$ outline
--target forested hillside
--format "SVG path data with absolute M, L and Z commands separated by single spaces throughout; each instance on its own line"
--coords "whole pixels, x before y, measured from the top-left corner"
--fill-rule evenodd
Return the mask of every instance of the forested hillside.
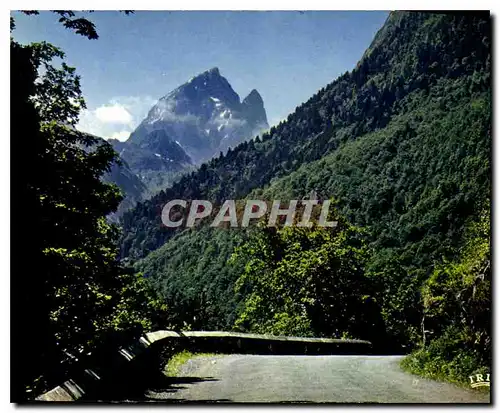
M 459 80 L 464 82 L 464 93 L 471 94 L 489 90 L 490 49 L 490 26 L 487 20 L 462 15 L 394 12 L 391 16 L 353 72 L 346 73 L 321 90 L 289 116 L 287 120 L 254 141 L 244 142 L 228 153 L 202 165 L 199 170 L 183 178 L 176 184 L 143 203 L 123 218 L 122 256 L 140 257 L 161 246 L 173 234 L 161 225 L 159 209 L 170 199 L 210 199 L 214 201 L 245 197 L 253 189 L 265 187 L 274 178 L 288 175 L 305 163 L 316 160 L 338 148 L 340 144 L 375 130 L 383 129 L 394 115 L 406 112 L 408 103 L 418 94 L 432 95 L 435 86 L 446 87 L 445 80 L 450 88 Z M 436 96 L 444 97 L 445 90 L 441 89 Z
M 491 178 L 491 25 L 488 14 L 393 12 L 353 71 L 340 76 L 295 110 L 285 121 L 257 139 L 242 144 L 210 162 L 123 216 L 122 256 L 137 261 L 136 265 L 165 297 L 178 325 L 200 328 L 232 328 L 273 333 L 368 338 L 385 350 L 403 351 L 426 344 L 412 368 L 429 375 L 461 377 L 479 367 L 489 365 L 491 345 L 487 318 L 489 301 L 489 206 Z M 334 198 L 344 225 L 332 231 L 295 229 L 237 231 L 220 229 L 189 230 L 179 234 L 161 225 L 160 214 L 162 206 L 171 199 L 206 199 L 217 202 L 230 198 L 299 199 L 314 191 L 322 198 Z M 439 274 L 454 274 L 453 282 Z M 345 307 L 351 310 L 339 314 L 336 309 Z M 481 247 L 475 258 L 474 244 Z

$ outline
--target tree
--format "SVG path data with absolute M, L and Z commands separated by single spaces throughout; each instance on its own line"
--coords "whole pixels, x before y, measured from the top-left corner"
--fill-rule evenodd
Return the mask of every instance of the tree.
M 490 209 L 488 201 L 477 219 L 469 221 L 466 227 L 464 244 L 457 260 L 445 262 L 436 266 L 432 274 L 424 284 L 422 291 L 423 317 L 421 321 L 422 337 L 421 347 L 406 359 L 405 363 L 413 372 L 440 379 L 445 377 L 449 380 L 466 384 L 468 375 L 479 373 L 489 373 L 491 364 L 491 262 L 490 239 Z
M 361 229 L 353 226 L 337 214 L 336 219 L 339 223 L 336 228 L 315 227 L 309 228 L 291 227 L 277 228 L 258 228 L 248 242 L 236 250 L 232 258 L 233 262 L 240 260 L 246 263 L 244 271 L 236 284 L 236 291 L 248 295 L 235 325 L 238 329 L 256 332 L 286 335 L 334 337 L 339 338 L 347 337 L 373 339 L 380 331 L 380 312 L 376 304 L 370 280 L 365 276 L 364 267 L 368 254 Z
M 145 315 L 144 306 L 157 306 L 147 291 L 122 268 L 118 260 L 116 244 L 119 229 L 106 221 L 106 216 L 116 210 L 121 198 L 117 187 L 102 182 L 100 178 L 116 160 L 117 155 L 108 143 L 97 145 L 98 139 L 75 130 L 79 112 L 85 105 L 80 88 L 80 79 L 73 68 L 62 62 L 60 66 L 54 65 L 54 58 L 64 59 L 64 52 L 45 42 L 24 46 L 11 39 L 11 81 L 12 215 L 13 229 L 11 237 L 15 259 L 12 266 L 12 310 L 14 318 L 12 325 L 13 371 L 12 399 L 17 402 L 31 398 L 61 380 L 71 363 L 90 353 L 112 333 L 136 331 L 130 327 L 143 323 L 138 314 Z M 93 24 L 69 11 L 58 11 L 59 21 L 66 27 L 91 39 L 98 38 Z M 123 294 L 136 287 L 150 298 L 139 304 L 130 302 Z

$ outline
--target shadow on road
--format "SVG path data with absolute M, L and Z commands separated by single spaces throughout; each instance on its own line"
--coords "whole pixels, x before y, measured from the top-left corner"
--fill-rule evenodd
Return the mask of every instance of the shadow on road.
M 203 404 L 229 403 L 235 403 L 235 402 L 229 399 L 220 399 L 202 400 L 198 400 L 176 399 L 168 399 L 154 398 L 150 398 L 146 401 L 153 402 L 171 404 L 192 404 L 196 405 Z
M 85 401 L 93 401 L 98 400 L 104 402 L 125 402 L 170 401 L 157 396 L 161 394 L 171 394 L 187 387 L 182 385 L 191 385 L 197 383 L 208 381 L 219 381 L 212 377 L 171 377 L 167 376 L 161 371 L 148 371 L 147 374 L 142 374 L 131 377 L 130 375 L 125 379 L 118 379 L 101 387 L 102 392 L 97 392 L 94 394 L 88 394 Z M 229 400 L 220 400 L 223 401 L 231 401 Z
M 188 400 L 182 399 L 165 399 L 165 396 L 173 394 L 182 389 L 186 389 L 190 385 L 203 382 L 216 381 L 220 380 L 212 377 L 169 377 L 164 375 L 158 382 L 151 384 L 148 388 L 143 391 L 142 398 L 137 399 L 136 401 L 151 401 L 173 403 L 188 402 Z M 219 399 L 215 400 L 203 400 L 199 403 L 214 402 L 231 402 L 231 399 Z

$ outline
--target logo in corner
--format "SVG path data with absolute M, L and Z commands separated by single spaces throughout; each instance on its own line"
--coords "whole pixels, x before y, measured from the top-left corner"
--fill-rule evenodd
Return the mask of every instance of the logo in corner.
M 490 387 L 490 373 L 486 373 L 488 374 L 477 374 L 469 376 L 470 384 L 471 388 L 484 387 Z

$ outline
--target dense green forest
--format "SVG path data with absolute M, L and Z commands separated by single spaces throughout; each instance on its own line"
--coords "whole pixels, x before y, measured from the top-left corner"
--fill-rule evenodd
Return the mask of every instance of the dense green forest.
M 474 300 L 489 301 L 490 267 L 472 263 L 474 251 L 463 252 L 472 237 L 482 246 L 475 259 L 489 264 L 489 230 L 471 236 L 471 227 L 485 226 L 484 214 L 489 212 L 491 173 L 491 25 L 488 14 L 393 12 L 353 71 L 346 73 L 318 92 L 280 124 L 254 140 L 242 144 L 201 167 L 124 216 L 121 251 L 165 298 L 179 328 L 231 329 L 288 334 L 366 338 L 372 340 L 380 351 L 395 352 L 420 351 L 412 369 L 442 377 L 452 363 L 455 370 L 448 376 L 467 380 L 464 372 L 490 365 L 489 306 L 480 316 Z M 160 209 L 170 199 L 207 199 L 217 203 L 225 199 L 301 199 L 313 192 L 321 199 L 335 197 L 339 216 L 357 230 L 281 229 L 272 235 L 266 229 L 232 230 L 205 228 L 180 232 L 161 226 Z M 431 320 L 429 298 L 433 293 L 442 307 Z M 468 289 L 455 304 L 448 303 L 457 288 Z M 452 283 L 442 275 L 450 273 L 459 278 Z M 362 234 L 363 247 L 352 244 Z M 350 311 L 337 313 L 341 302 Z M 480 289 L 482 299 L 468 293 Z M 456 320 L 475 320 L 461 326 Z M 467 264 L 468 275 L 458 273 Z M 430 359 L 438 364 L 430 369 Z
M 117 187 L 101 180 L 118 158 L 111 145 L 75 130 L 79 114 L 85 106 L 76 70 L 64 63 L 64 52 L 47 42 L 23 45 L 11 38 L 11 151 L 22 156 L 23 162 L 12 162 L 12 221 L 16 223 L 11 245 L 25 257 L 12 266 L 13 364 L 12 400 L 29 400 L 65 379 L 76 362 L 152 329 L 230 330 L 290 335 L 369 339 L 377 352 L 410 353 L 404 366 L 417 374 L 463 382 L 471 374 L 491 368 L 491 269 L 490 260 L 491 138 L 491 22 L 488 13 L 448 13 L 392 12 L 355 68 L 321 89 L 277 126 L 211 160 L 124 214 L 119 227 L 105 218 L 117 208 L 121 198 Z M 333 199 L 337 228 L 266 227 L 258 224 L 245 229 L 211 228 L 203 225 L 189 229 L 169 229 L 161 224 L 161 208 L 171 199 L 206 199 L 218 204 L 227 199 L 304 199 L 313 194 L 320 200 Z M 73 11 L 54 11 L 54 15 L 64 27 L 93 41 L 98 38 L 96 26 Z M 29 206 L 29 220 L 22 206 Z

